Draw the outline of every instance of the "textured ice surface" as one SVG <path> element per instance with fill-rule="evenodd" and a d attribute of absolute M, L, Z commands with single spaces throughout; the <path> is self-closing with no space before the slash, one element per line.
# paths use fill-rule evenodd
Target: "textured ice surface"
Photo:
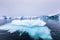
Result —
<path fill-rule="evenodd" d="M 52 39 L 50 33 L 50 29 L 46 26 L 45 25 L 46 23 L 44 21 L 40 20 L 15 20 L 10 23 L 5 25 L 4 25 L 0 27 L 0 30 L 8 30 L 8 32 L 12 33 L 16 31 L 17 31 L 21 32 L 20 36 L 21 36 L 23 32 L 28 32 L 30 36 L 35 38 L 38 39 L 40 37 L 44 39 Z"/>
<path fill-rule="evenodd" d="M 12 21 L 12 24 L 15 25 L 24 25 L 31 26 L 35 25 L 44 26 L 46 23 L 41 20 L 37 19 L 39 20 L 16 20 Z"/>

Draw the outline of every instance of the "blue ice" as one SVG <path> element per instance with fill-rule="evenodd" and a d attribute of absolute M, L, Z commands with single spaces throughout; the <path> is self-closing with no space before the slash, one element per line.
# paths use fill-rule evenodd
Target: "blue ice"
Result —
<path fill-rule="evenodd" d="M 42 20 L 39 19 L 35 20 L 14 20 L 10 23 L 4 25 L 0 27 L 0 30 L 8 30 L 8 32 L 12 33 L 16 31 L 17 31 L 21 32 L 20 36 L 21 36 L 23 32 L 28 32 L 30 36 L 36 39 L 38 39 L 40 37 L 45 40 L 46 39 L 51 39 L 52 40 L 52 38 L 50 34 L 50 30 L 51 31 L 47 26 L 45 26 L 46 23 Z"/>

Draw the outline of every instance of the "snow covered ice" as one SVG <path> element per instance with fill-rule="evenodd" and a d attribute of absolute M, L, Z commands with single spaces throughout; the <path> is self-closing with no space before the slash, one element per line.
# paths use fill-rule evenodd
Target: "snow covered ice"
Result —
<path fill-rule="evenodd" d="M 32 20 L 14 20 L 10 23 L 4 25 L 0 27 L 0 30 L 8 30 L 8 32 L 12 33 L 16 31 L 17 31 L 21 32 L 20 36 L 21 36 L 23 32 L 28 32 L 30 36 L 36 39 L 38 39 L 40 37 L 43 39 L 52 39 L 51 35 L 50 34 L 50 29 L 46 26 L 45 25 L 46 23 L 42 20 L 38 19 L 34 20 L 30 19 Z"/>

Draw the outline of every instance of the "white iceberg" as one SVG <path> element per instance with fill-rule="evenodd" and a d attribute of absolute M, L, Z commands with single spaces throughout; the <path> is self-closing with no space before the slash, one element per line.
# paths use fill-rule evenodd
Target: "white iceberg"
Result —
<path fill-rule="evenodd" d="M 50 29 L 46 26 L 45 25 L 46 23 L 44 21 L 40 20 L 15 20 L 10 23 L 5 25 L 4 25 L 0 27 L 0 30 L 8 30 L 8 32 L 12 33 L 16 31 L 22 32 L 20 35 L 21 36 L 23 32 L 27 32 L 28 32 L 30 36 L 36 39 L 38 39 L 40 37 L 43 39 L 52 39 L 51 35 L 50 34 Z"/>

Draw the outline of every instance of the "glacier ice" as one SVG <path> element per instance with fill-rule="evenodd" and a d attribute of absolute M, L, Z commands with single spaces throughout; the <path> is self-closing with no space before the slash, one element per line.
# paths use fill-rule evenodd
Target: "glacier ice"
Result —
<path fill-rule="evenodd" d="M 38 20 L 14 20 L 10 23 L 7 24 L 0 27 L 0 30 L 8 30 L 8 32 L 12 33 L 16 31 L 17 31 L 21 32 L 20 37 L 24 31 L 25 33 L 25 31 L 29 33 L 30 36 L 36 39 L 38 39 L 40 37 L 43 39 L 52 39 L 51 34 L 50 36 L 50 32 L 51 30 L 46 26 L 45 25 L 46 23 L 42 20 L 36 19 Z"/>

